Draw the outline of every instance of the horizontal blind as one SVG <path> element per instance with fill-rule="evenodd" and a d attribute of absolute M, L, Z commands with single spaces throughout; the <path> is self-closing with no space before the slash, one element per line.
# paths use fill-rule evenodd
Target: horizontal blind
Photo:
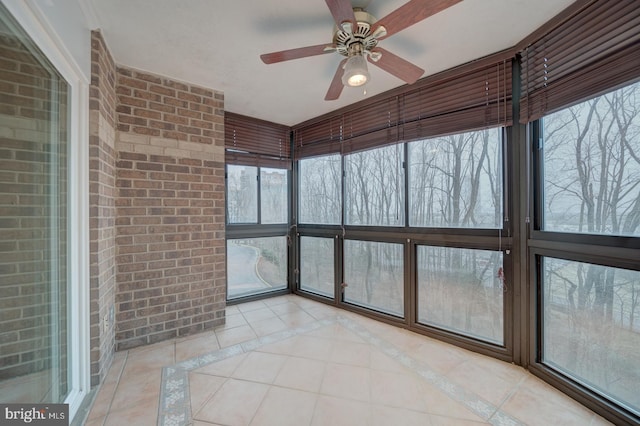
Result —
<path fill-rule="evenodd" d="M 532 39 L 523 41 L 521 75 L 520 122 L 525 123 L 538 119 L 544 115 L 603 93 L 640 77 L 640 8 L 637 0 L 594 0 L 578 2 L 564 11 L 560 19 L 555 20 L 556 25 L 543 33 L 535 33 Z"/>
<path fill-rule="evenodd" d="M 498 53 L 423 79 L 412 85 L 407 85 L 293 127 L 295 157 L 299 158 L 340 152 L 349 153 L 416 139 L 497 126 L 512 124 L 512 108 L 511 99 L 513 50 Z"/>
<path fill-rule="evenodd" d="M 290 144 L 290 127 L 229 112 L 225 112 L 225 161 L 230 164 L 236 164 L 275 167 L 289 167 L 291 155 Z"/>
<path fill-rule="evenodd" d="M 462 67 L 450 76 L 436 80 L 404 95 L 402 107 L 403 111 L 403 140 L 411 140 L 480 129 L 485 128 L 512 124 L 512 60 L 497 56 L 495 62 L 472 63 Z"/>

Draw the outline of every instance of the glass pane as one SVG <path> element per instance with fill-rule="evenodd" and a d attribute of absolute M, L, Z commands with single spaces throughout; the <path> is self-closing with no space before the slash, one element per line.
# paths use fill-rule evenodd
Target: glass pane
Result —
<path fill-rule="evenodd" d="M 227 240 L 227 298 L 229 299 L 287 288 L 287 244 L 286 237 L 281 237 L 271 237 Z"/>
<path fill-rule="evenodd" d="M 447 136 L 409 143 L 409 175 L 410 225 L 424 227 L 493 228 L 502 228 L 502 169 L 501 128 L 489 129 Z"/>
<path fill-rule="evenodd" d="M 0 403 L 63 403 L 70 390 L 68 299 L 69 295 L 67 265 L 68 172 L 67 155 L 69 147 L 68 134 L 68 85 L 0 4 L 0 48 L 2 59 L 0 63 L 0 157 Z"/>
<path fill-rule="evenodd" d="M 404 178 L 402 165 L 404 157 L 404 149 L 402 144 L 395 145 L 352 154 L 345 156 L 346 180 L 345 204 L 346 218 L 346 224 L 353 225 L 404 226 Z"/>
<path fill-rule="evenodd" d="M 346 287 L 344 293 L 344 301 L 368 308 L 402 317 L 404 317 L 404 272 L 403 245 L 399 244 L 351 240 L 344 240 L 344 266 Z"/>
<path fill-rule="evenodd" d="M 260 168 L 260 175 L 261 217 L 261 223 L 265 224 L 276 223 L 288 223 L 287 170 L 280 169 Z"/>
<path fill-rule="evenodd" d="M 299 219 L 301 223 L 324 224 L 341 224 L 341 174 L 341 155 L 330 155 L 326 156 L 304 159 L 299 161 Z"/>
<path fill-rule="evenodd" d="M 315 293 L 327 296 L 333 298 L 335 293 L 334 280 L 334 241 L 330 238 L 308 237 L 300 237 L 300 288 Z"/>
<path fill-rule="evenodd" d="M 503 256 L 501 252 L 470 249 L 424 246 L 419 246 L 417 250 L 418 310 L 418 321 L 424 324 L 431 325 L 494 343 L 503 344 L 504 315 L 503 308 L 504 285 L 503 280 Z"/>
<path fill-rule="evenodd" d="M 543 261 L 543 362 L 552 366 L 634 411 L 640 415 L 640 393 L 637 388 L 640 381 L 640 305 L 640 272 L 629 270 L 545 257 Z"/>
<path fill-rule="evenodd" d="M 247 166 L 227 165 L 227 211 L 228 223 L 257 223 L 257 218 L 258 214 L 257 207 L 257 193 L 258 189 L 257 182 L 257 167 Z"/>
<path fill-rule="evenodd" d="M 640 83 L 637 83 L 560 111 L 545 117 L 543 125 L 544 151 L 544 229 L 562 232 L 640 236 Z"/>

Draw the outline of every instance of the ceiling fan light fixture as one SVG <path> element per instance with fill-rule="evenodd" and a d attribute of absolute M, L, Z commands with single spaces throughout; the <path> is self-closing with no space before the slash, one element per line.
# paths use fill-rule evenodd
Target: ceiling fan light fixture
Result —
<path fill-rule="evenodd" d="M 358 87 L 368 83 L 370 76 L 367 67 L 366 60 L 363 54 L 356 54 L 350 57 L 349 57 L 344 67 L 344 72 L 342 78 L 343 85 L 351 87 Z"/>

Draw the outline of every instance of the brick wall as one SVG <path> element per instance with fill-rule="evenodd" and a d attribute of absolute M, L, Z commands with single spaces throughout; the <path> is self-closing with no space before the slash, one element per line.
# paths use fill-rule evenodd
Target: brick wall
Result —
<path fill-rule="evenodd" d="M 225 306 L 224 163 L 223 97 L 221 93 L 124 67 L 117 67 L 117 190 L 116 249 L 117 253 L 116 344 L 119 350 L 198 332 L 223 323 Z"/>
<path fill-rule="evenodd" d="M 52 194 L 57 198 L 59 205 L 66 206 L 66 131 L 64 125 L 66 121 L 66 87 L 63 83 L 56 88 L 61 108 L 57 118 L 51 114 L 51 97 L 54 80 L 17 38 L 0 32 L 0 380 L 37 372 L 50 368 L 50 329 L 53 316 L 50 309 L 51 291 L 50 258 L 52 241 L 59 249 L 60 309 L 66 309 L 66 239 L 66 215 L 61 215 L 58 223 L 52 225 L 50 204 Z M 52 118 L 60 123 L 59 143 L 51 136 Z M 66 335 L 66 321 L 63 316 L 59 323 L 62 340 Z M 61 175 L 53 178 L 59 170 Z M 58 163 L 51 163 L 54 157 Z"/>
<path fill-rule="evenodd" d="M 115 344 L 114 314 L 115 310 L 115 259 L 116 255 L 115 238 L 115 224 L 116 212 L 115 203 L 116 191 L 115 187 L 116 173 L 115 169 L 116 157 L 115 143 L 116 135 L 116 98 L 115 87 L 116 69 L 115 64 L 100 33 L 93 31 L 91 42 L 92 74 L 90 92 L 89 154 L 90 158 L 90 252 L 91 370 L 92 385 L 99 384 L 112 363 Z"/>

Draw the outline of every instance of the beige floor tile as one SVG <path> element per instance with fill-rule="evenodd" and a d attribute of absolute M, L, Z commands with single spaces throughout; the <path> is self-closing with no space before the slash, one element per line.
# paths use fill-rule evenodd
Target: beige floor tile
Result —
<path fill-rule="evenodd" d="M 199 356 L 220 349 L 218 343 L 216 335 L 214 332 L 206 332 L 196 337 L 175 342 L 175 361 L 179 362 Z"/>
<path fill-rule="evenodd" d="M 209 364 L 192 371 L 195 373 L 213 375 L 223 377 L 230 377 L 235 370 L 242 362 L 246 358 L 247 354 L 243 353 L 232 357 Z"/>
<path fill-rule="evenodd" d="M 524 370 L 512 369 L 510 364 L 504 363 L 504 366 L 497 366 L 487 363 L 472 361 L 465 361 L 453 368 L 447 376 L 453 381 L 480 396 L 487 401 L 498 407 L 515 389 L 518 385 L 525 377 Z"/>
<path fill-rule="evenodd" d="M 88 419 L 84 424 L 84 426 L 103 426 L 106 419 L 106 417 L 100 417 L 98 418 Z"/>
<path fill-rule="evenodd" d="M 374 350 L 369 344 L 352 342 L 352 341 L 345 340 L 334 344 L 332 348 L 330 359 L 332 362 L 363 367 L 370 367 L 371 352 Z"/>
<path fill-rule="evenodd" d="M 276 314 L 280 316 L 283 315 L 297 313 L 304 312 L 303 308 L 298 305 L 298 304 L 290 302 L 287 302 L 273 306 L 271 306 L 271 310 Z"/>
<path fill-rule="evenodd" d="M 112 363 L 106 376 L 103 383 L 117 383 L 121 375 L 126 362 L 127 356 L 128 354 L 126 350 L 121 352 L 116 352 L 113 359 Z"/>
<path fill-rule="evenodd" d="M 312 316 L 318 320 L 329 319 L 335 318 L 338 313 L 337 309 L 323 305 L 318 305 L 320 306 L 309 308 L 305 308 L 305 310 L 308 314 Z"/>
<path fill-rule="evenodd" d="M 287 359 L 284 355 L 273 354 L 262 352 L 251 352 L 235 370 L 232 375 L 233 378 L 239 379 L 263 383 L 269 384 L 273 382 Z"/>
<path fill-rule="evenodd" d="M 230 329 L 242 326 L 248 325 L 248 323 L 243 315 L 239 311 L 238 313 L 226 316 L 224 325 L 219 326 L 215 328 L 216 331 Z"/>
<path fill-rule="evenodd" d="M 90 412 L 87 418 L 90 420 L 97 418 L 104 418 L 108 413 L 111 407 L 111 403 L 113 399 L 117 386 L 117 382 L 112 381 L 106 382 L 101 385 Z"/>
<path fill-rule="evenodd" d="M 245 313 L 251 311 L 265 308 L 267 306 L 264 301 L 258 301 L 248 302 L 235 305 L 239 310 L 240 312 Z"/>
<path fill-rule="evenodd" d="M 403 365 L 399 362 L 391 358 L 379 350 L 372 350 L 370 357 L 370 366 L 371 370 L 393 372 L 407 374 L 410 370 Z"/>
<path fill-rule="evenodd" d="M 112 410 L 119 410 L 128 407 L 140 404 L 147 403 L 149 399 L 158 399 L 161 380 L 161 370 L 157 369 L 128 375 L 125 373 L 118 384 L 112 403 Z"/>
<path fill-rule="evenodd" d="M 463 419 L 452 417 L 435 415 L 431 414 L 430 418 L 432 426 L 474 426 L 489 425 L 490 423 L 482 421 L 465 420 Z"/>
<path fill-rule="evenodd" d="M 468 356 L 460 349 L 448 344 L 430 339 L 425 339 L 422 344 L 411 353 L 413 357 L 425 363 L 436 372 L 445 375 L 468 359 Z"/>
<path fill-rule="evenodd" d="M 371 416 L 371 406 L 367 403 L 328 396 L 319 396 L 316 405 L 313 418 L 311 424 L 313 426 L 366 426 L 370 424 Z"/>
<path fill-rule="evenodd" d="M 592 412 L 564 394 L 530 374 L 528 376 L 510 398 L 502 405 L 500 409 L 530 426 L 555 424 L 570 425 L 586 425 L 590 424 L 594 416 Z"/>
<path fill-rule="evenodd" d="M 323 361 L 294 357 L 289 357 L 284 364 L 274 381 L 274 385 L 311 392 L 319 392 L 322 382 L 326 365 Z"/>
<path fill-rule="evenodd" d="M 280 296 L 268 298 L 263 300 L 264 304 L 267 306 L 271 307 L 283 304 L 288 303 L 293 300 L 295 300 L 299 297 L 292 295 L 282 295 L 284 296 Z"/>
<path fill-rule="evenodd" d="M 295 390 L 276 387 L 271 387 L 251 422 L 251 426 L 305 426 L 310 425 L 314 412 L 317 396 L 316 394 Z"/>
<path fill-rule="evenodd" d="M 325 369 L 325 372 L 320 392 L 325 395 L 351 399 L 360 401 L 369 402 L 371 397 L 370 392 L 370 387 L 371 381 L 369 368 L 365 368 L 346 365 L 332 363 L 328 363 Z"/>
<path fill-rule="evenodd" d="M 216 330 L 216 334 L 220 347 L 223 348 L 254 339 L 258 336 L 256 334 L 250 326 L 246 325 L 230 329 L 220 330 Z"/>
<path fill-rule="evenodd" d="M 130 350 L 122 373 L 123 376 L 134 373 L 152 370 L 175 364 L 175 344 L 173 340 L 169 342 L 165 342 L 158 344 L 151 345 L 147 347 Z"/>
<path fill-rule="evenodd" d="M 333 346 L 333 342 L 327 339 L 308 336 L 297 336 L 293 338 L 295 342 L 290 354 L 294 356 L 321 360 L 325 360 L 329 359 Z"/>
<path fill-rule="evenodd" d="M 251 323 L 251 327 L 258 336 L 264 336 L 278 332 L 287 329 L 288 327 L 280 318 L 276 317 L 266 319 L 262 320 Z"/>
<path fill-rule="evenodd" d="M 392 330 L 387 329 L 382 335 L 383 338 L 402 351 L 413 354 L 417 351 L 417 349 L 424 345 L 424 337 L 416 333 L 405 330 L 404 329 Z"/>
<path fill-rule="evenodd" d="M 276 314 L 268 307 L 258 309 L 249 311 L 243 313 L 243 315 L 247 321 L 251 324 L 270 318 L 276 317 Z"/>
<path fill-rule="evenodd" d="M 298 335 L 290 338 L 280 341 L 268 344 L 260 347 L 256 351 L 264 352 L 282 354 L 287 355 L 292 354 L 293 350 L 296 345 L 299 338 Z"/>
<path fill-rule="evenodd" d="M 372 408 L 371 417 L 371 426 L 388 426 L 392 425 L 405 426 L 430 426 L 431 424 L 430 415 L 425 413 L 413 411 L 405 409 L 374 405 Z"/>
<path fill-rule="evenodd" d="M 376 404 L 405 409 L 426 413 L 428 410 L 428 406 L 423 396 L 422 391 L 423 381 L 415 376 L 411 376 L 399 373 L 378 371 L 371 371 L 371 403 Z"/>
<path fill-rule="evenodd" d="M 193 413 L 198 412 L 202 407 L 219 389 L 225 382 L 227 378 L 208 375 L 205 374 L 189 373 L 189 390 L 191 405 L 191 409 Z"/>
<path fill-rule="evenodd" d="M 207 422 L 229 425 L 248 425 L 261 404 L 270 386 L 262 384 L 232 379 L 229 379 L 202 408 L 199 412 L 195 414 L 194 419 Z"/>
<path fill-rule="evenodd" d="M 396 426 L 479 426 L 487 423 L 461 402 L 453 398 L 339 323 L 334 323 L 304 334 L 285 339 L 196 369 L 189 373 L 189 379 L 193 426 L 232 425 L 259 425 Z M 477 354 L 349 312 L 296 296 L 289 295 L 227 307 L 227 325 L 209 332 L 117 353 L 89 415 L 88 425 L 156 425 L 162 367 L 239 343 L 291 327 L 296 327 L 339 315 L 362 326 L 381 339 L 433 369 L 455 384 L 499 407 L 505 413 L 530 426 L 554 424 L 596 426 L 610 424 L 600 417 L 519 367 Z"/>
<path fill-rule="evenodd" d="M 120 426 L 124 425 L 147 426 L 153 426 L 157 425 L 157 408 L 147 408 L 138 406 L 134 406 L 125 410 L 112 412 L 107 416 L 105 421 L 104 426 Z"/>
<path fill-rule="evenodd" d="M 360 343 L 364 343 L 363 339 L 351 331 L 339 324 L 333 324 L 326 326 L 308 333 L 309 336 L 319 337 L 341 341 L 344 341 Z"/>
<path fill-rule="evenodd" d="M 236 314 L 240 314 L 240 310 L 239 310 L 237 305 L 234 305 L 230 306 L 226 306 L 225 309 L 225 315 L 228 316 Z"/>
<path fill-rule="evenodd" d="M 460 402 L 456 401 L 443 392 L 439 389 L 432 385 L 425 382 L 421 385 L 421 393 L 426 403 L 427 411 L 432 414 L 459 419 L 479 422 L 485 421 L 466 407 Z"/>
<path fill-rule="evenodd" d="M 279 315 L 279 317 L 288 327 L 295 328 L 312 323 L 317 321 L 314 317 L 303 311 L 299 311 L 295 312 L 287 313 Z"/>

